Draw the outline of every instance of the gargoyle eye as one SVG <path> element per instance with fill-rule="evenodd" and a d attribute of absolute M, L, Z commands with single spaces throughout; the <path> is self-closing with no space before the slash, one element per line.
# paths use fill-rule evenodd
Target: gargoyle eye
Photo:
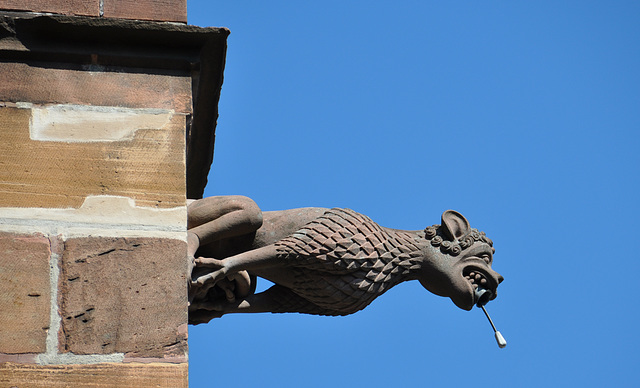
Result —
<path fill-rule="evenodd" d="M 487 264 L 491 264 L 491 255 L 487 254 L 483 254 L 480 256 Z"/>

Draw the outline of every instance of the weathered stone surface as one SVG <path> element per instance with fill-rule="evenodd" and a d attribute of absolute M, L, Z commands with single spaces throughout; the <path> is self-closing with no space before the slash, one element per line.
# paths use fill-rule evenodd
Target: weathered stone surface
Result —
<path fill-rule="evenodd" d="M 49 239 L 40 235 L 17 235 L 6 233 L 0 233 L 0 353 L 12 354 L 44 352 L 46 348 L 45 343 L 49 321 L 50 299 L 50 269 L 49 265 L 50 251 Z"/>
<path fill-rule="evenodd" d="M 214 136 L 224 67 L 228 29 L 211 27 L 205 28 L 176 23 L 166 23 L 104 17 L 100 18 L 52 15 L 0 14 L 0 51 L 7 50 L 13 61 L 0 62 L 0 102 L 30 102 L 36 104 L 84 104 L 88 105 L 170 109 L 192 115 L 187 136 L 187 191 L 189 198 L 201 198 L 206 184 L 213 153 Z M 56 63 L 34 62 L 34 58 L 50 58 L 54 51 Z M 156 79 L 165 80 L 166 86 L 158 84 Z M 39 88 L 27 88 L 36 84 Z M 193 105 L 191 89 L 193 84 Z"/>
<path fill-rule="evenodd" d="M 60 289 L 60 313 L 62 320 L 60 351 L 78 354 L 105 354 L 117 352 L 125 353 L 132 357 L 159 357 L 184 356 L 186 351 L 187 295 L 187 281 L 186 242 L 177 240 L 146 238 L 110 238 L 88 237 L 67 240 L 61 262 Z"/>
<path fill-rule="evenodd" d="M 33 353 L 19 354 L 6 354 L 0 353 L 0 364 L 6 362 L 25 363 L 29 363 L 33 364 L 37 362 L 37 354 Z"/>
<path fill-rule="evenodd" d="M 179 75 L 152 74 L 140 72 L 113 71 L 100 71 L 99 67 L 90 71 L 82 71 L 63 67 L 69 65 L 41 63 L 40 67 L 24 63 L 0 62 L 0 101 L 25 102 L 44 104 L 73 104 L 99 106 L 115 106 L 133 108 L 146 108 L 171 109 L 181 113 L 191 113 L 191 81 L 190 74 L 186 73 Z M 38 87 L 28 87 L 28 85 L 38 85 Z"/>
<path fill-rule="evenodd" d="M 187 23 L 187 13 L 186 0 L 139 0 L 134 2 L 127 0 L 104 0 L 104 16 L 107 17 L 146 20 L 165 21 L 180 22 Z"/>
<path fill-rule="evenodd" d="M 130 198 L 117 196 L 89 196 L 79 209 L 68 208 L 62 209 L 24 207 L 0 208 L 0 231 L 15 233 L 32 233 L 36 230 L 42 233 L 55 234 L 62 233 L 70 237 L 93 235 L 97 234 L 104 237 L 157 237 L 177 239 L 185 239 L 185 234 L 187 213 L 186 206 L 164 209 L 136 206 L 134 201 Z"/>
<path fill-rule="evenodd" d="M 112 195 L 128 197 L 136 200 L 136 206 L 165 208 L 185 206 L 185 115 L 177 114 L 162 128 L 136 130 L 132 139 L 108 142 L 73 143 L 31 140 L 29 124 L 32 110 L 10 107 L 0 108 L 0 165 L 0 203 L 8 207 L 79 208 L 89 195 Z"/>
<path fill-rule="evenodd" d="M 172 110 L 160 109 L 128 108 L 80 105 L 72 104 L 54 104 L 56 105 L 36 106 L 31 107 L 30 134 L 31 140 L 67 142 L 104 142 L 124 140 L 132 140 L 137 130 L 149 128 L 163 128 L 173 116 Z"/>
<path fill-rule="evenodd" d="M 137 364 L 107 363 L 87 365 L 51 365 L 47 366 L 10 363 L 1 363 L 0 368 L 0 387 L 9 387 L 49 388 L 82 387 L 104 388 L 108 387 L 121 388 L 131 387 L 136 388 L 188 388 L 188 367 L 187 363 L 179 364 Z"/>
<path fill-rule="evenodd" d="M 99 0 L 0 0 L 0 9 L 9 10 L 29 11 L 38 12 L 46 12 L 70 15 L 99 16 Z"/>

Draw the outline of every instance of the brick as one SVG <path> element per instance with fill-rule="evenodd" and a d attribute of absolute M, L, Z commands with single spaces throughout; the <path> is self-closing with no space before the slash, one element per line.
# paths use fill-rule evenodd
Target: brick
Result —
<path fill-rule="evenodd" d="M 184 356 L 187 348 L 186 334 L 187 313 L 186 242 L 177 240 L 154 238 L 110 238 L 89 237 L 66 240 L 61 264 L 60 309 L 62 328 L 60 342 L 60 352 L 72 352 L 76 354 L 95 354 L 124 353 L 131 357 L 167 357 Z"/>
<path fill-rule="evenodd" d="M 79 208 L 88 195 L 115 195 L 133 198 L 138 206 L 165 208 L 185 206 L 185 115 L 175 114 L 164 128 L 138 130 L 131 140 L 90 143 L 73 143 L 53 141 L 35 141 L 30 138 L 30 109 L 0 108 L 0 196 L 0 203 L 7 207 Z"/>
<path fill-rule="evenodd" d="M 114 106 L 134 108 L 148 108 L 171 109 L 181 113 L 191 113 L 191 79 L 189 74 L 177 75 L 152 74 L 137 72 L 115 71 L 85 71 L 66 69 L 58 64 L 43 64 L 38 66 L 22 63 L 0 62 L 0 101 L 25 102 L 44 104 L 58 103 L 103 106 Z"/>
<path fill-rule="evenodd" d="M 127 0 L 104 0 L 104 17 L 160 21 L 182 22 L 187 23 L 187 9 L 186 0 L 139 0 L 135 1 Z"/>
<path fill-rule="evenodd" d="M 0 368 L 0 387 L 60 388 L 69 387 L 105 388 L 109 387 L 118 388 L 188 388 L 188 367 L 187 363 L 179 364 L 128 364 L 106 363 L 87 365 L 28 365 L 13 363 L 1 363 Z"/>
<path fill-rule="evenodd" d="M 44 12 L 70 15 L 99 16 L 99 0 L 0 0 L 0 9 L 7 10 L 40 12 Z"/>
<path fill-rule="evenodd" d="M 0 327 L 2 331 L 0 338 L 0 353 L 14 354 L 21 353 L 37 353 L 46 351 L 45 341 L 50 319 L 50 269 L 49 265 L 50 253 L 49 239 L 40 235 L 21 235 L 6 233 L 0 233 L 0 312 Z"/>

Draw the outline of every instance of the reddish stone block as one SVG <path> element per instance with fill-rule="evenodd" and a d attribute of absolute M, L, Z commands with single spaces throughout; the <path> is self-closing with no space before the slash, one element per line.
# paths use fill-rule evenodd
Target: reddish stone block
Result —
<path fill-rule="evenodd" d="M 60 314 L 62 318 L 61 352 L 72 352 L 76 354 L 105 354 L 121 352 L 131 357 L 163 357 L 184 356 L 187 348 L 187 336 L 184 328 L 187 322 L 186 242 L 178 240 L 155 238 L 111 238 L 90 237 L 70 239 L 66 241 L 61 263 L 60 290 Z"/>
<path fill-rule="evenodd" d="M 163 21 L 180 22 L 187 23 L 187 13 L 186 0 L 139 0 L 135 1 L 125 0 L 104 0 L 104 17 L 144 20 Z"/>
<path fill-rule="evenodd" d="M 17 11 L 45 12 L 69 15 L 99 16 L 99 0 L 0 0 L 0 9 L 6 10 Z"/>
<path fill-rule="evenodd" d="M 175 75 L 147 74 L 134 71 L 80 71 L 71 69 L 59 68 L 60 64 L 39 67 L 17 62 L 0 62 L 0 101 L 25 102 L 40 104 L 72 104 L 102 106 L 115 106 L 131 108 L 147 108 L 172 109 L 181 113 L 191 113 L 191 74 Z M 34 87 L 29 85 L 39 85 Z"/>
<path fill-rule="evenodd" d="M 0 364 L 8 362 L 20 363 L 25 364 L 33 364 L 37 362 L 37 354 L 33 353 L 21 354 L 4 354 L 0 353 Z"/>
<path fill-rule="evenodd" d="M 50 243 L 46 237 L 39 235 L 20 235 L 8 233 L 0 233 L 0 327 L 2 331 L 0 338 L 0 353 L 14 354 L 23 353 L 37 353 L 46 351 L 45 341 L 50 320 L 50 268 L 49 263 L 50 253 Z"/>

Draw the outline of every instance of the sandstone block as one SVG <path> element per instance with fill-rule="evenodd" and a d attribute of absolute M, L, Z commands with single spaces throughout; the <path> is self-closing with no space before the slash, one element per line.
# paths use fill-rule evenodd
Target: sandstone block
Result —
<path fill-rule="evenodd" d="M 139 0 L 134 2 L 126 0 L 104 0 L 104 17 L 160 21 L 182 22 L 187 23 L 187 13 L 186 0 Z"/>
<path fill-rule="evenodd" d="M 164 208 L 184 206 L 186 201 L 185 194 L 185 138 L 186 116 L 175 113 L 162 128 L 148 128 L 138 129 L 128 138 L 115 141 L 77 142 L 35 140 L 31 138 L 32 113 L 30 108 L 0 107 L 0 166 L 0 203 L 8 207 L 80 208 L 86 197 L 93 195 L 112 195 L 133 198 L 138 206 Z M 49 138 L 55 138 L 55 125 L 47 131 Z M 118 121 L 113 121 L 109 126 L 118 127 Z M 68 134 L 65 128 L 61 128 L 59 134 Z"/>
<path fill-rule="evenodd" d="M 184 356 L 187 348 L 187 334 L 185 329 L 187 318 L 186 242 L 178 240 L 151 238 L 110 238 L 89 237 L 66 240 L 61 264 L 60 287 L 60 314 L 62 318 L 62 329 L 60 339 L 60 352 L 72 352 L 76 354 L 95 354 L 124 353 L 131 357 L 167 357 Z"/>
<path fill-rule="evenodd" d="M 0 353 L 0 364 L 7 362 L 34 364 L 37 362 L 37 354 L 33 353 L 19 354 L 6 354 Z"/>
<path fill-rule="evenodd" d="M 6 362 L 0 364 L 0 387 L 60 388 L 72 387 L 103 388 L 111 387 L 116 388 L 188 388 L 188 367 L 187 363 L 179 364 L 125 364 L 107 363 L 87 365 L 27 365 Z"/>
<path fill-rule="evenodd" d="M 21 11 L 46 12 L 69 15 L 99 16 L 99 0 L 0 0 L 0 9 Z"/>
<path fill-rule="evenodd" d="M 50 320 L 49 316 L 50 306 L 50 270 L 49 261 L 51 252 L 49 240 L 45 237 L 40 235 L 18 235 L 0 232 L 0 353 L 16 354 L 21 353 L 37 353 L 46 351 L 45 341 Z"/>
<path fill-rule="evenodd" d="M 172 75 L 136 72 L 128 72 L 123 70 L 101 71 L 99 67 L 92 71 L 80 71 L 76 69 L 61 68 L 60 64 L 43 64 L 39 66 L 24 63 L 0 62 L 0 101 L 25 102 L 40 104 L 73 104 L 99 106 L 113 106 L 133 108 L 146 108 L 167 109 L 182 113 L 191 113 L 191 77 L 187 72 Z M 38 85 L 38 87 L 29 87 L 29 85 Z"/>

